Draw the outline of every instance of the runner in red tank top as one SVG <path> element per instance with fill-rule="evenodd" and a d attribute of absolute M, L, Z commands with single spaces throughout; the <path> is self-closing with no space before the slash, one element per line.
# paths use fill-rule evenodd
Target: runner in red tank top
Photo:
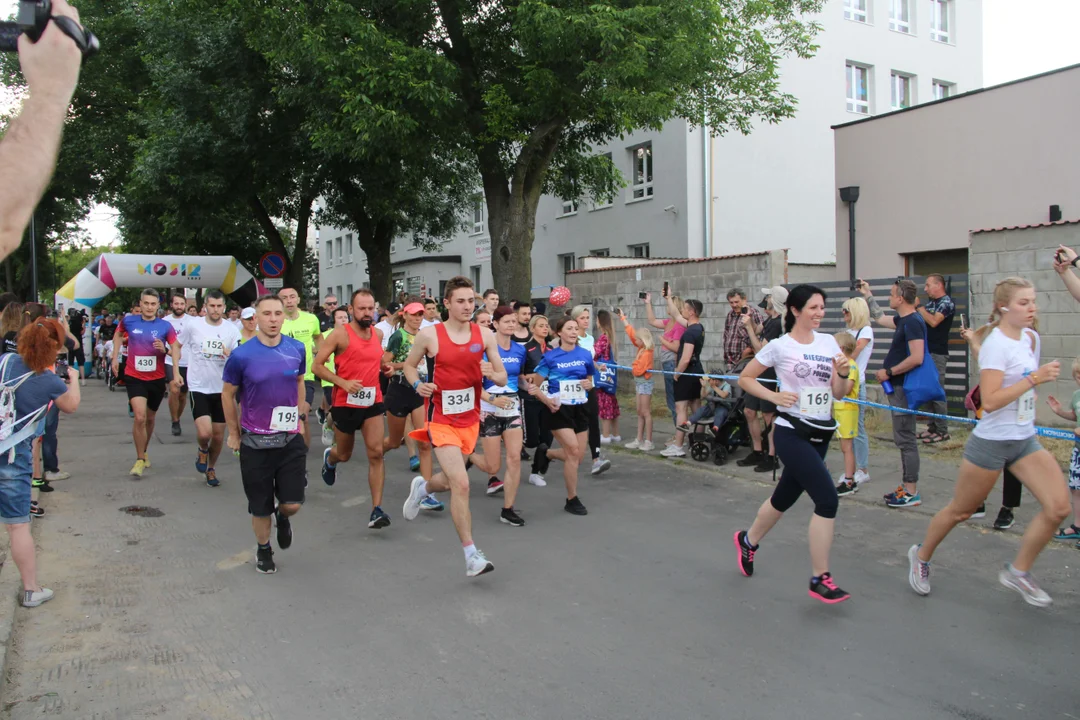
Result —
<path fill-rule="evenodd" d="M 420 330 L 403 368 L 406 380 L 420 395 L 428 400 L 427 427 L 413 432 L 415 439 L 431 442 L 442 470 L 426 482 L 423 477 L 415 477 L 402 512 L 407 520 L 414 520 L 420 509 L 420 501 L 430 492 L 451 491 L 451 514 L 465 553 L 467 574 L 471 577 L 492 571 L 494 567 L 473 543 L 469 505 L 469 483 L 466 464 L 476 445 L 479 433 L 479 406 L 482 378 L 486 377 L 501 385 L 506 383 L 507 376 L 498 352 L 493 332 L 470 323 L 475 303 L 475 292 L 471 281 L 459 276 L 446 281 L 444 302 L 450 313 L 446 322 Z M 430 374 L 431 382 L 421 383 L 416 366 L 426 357 L 435 362 Z M 491 361 L 482 363 L 481 358 L 486 350 Z M 477 467 L 483 467 L 483 460 L 476 458 Z"/>
<path fill-rule="evenodd" d="M 337 465 L 351 459 L 357 429 L 363 433 L 369 465 L 368 478 L 373 506 L 368 525 L 372 529 L 381 529 L 391 524 L 390 517 L 381 508 L 385 475 L 383 456 L 383 399 L 379 381 L 383 366 L 383 353 L 380 330 L 373 327 L 375 300 L 370 290 L 363 288 L 353 293 L 350 304 L 352 319 L 350 323 L 334 330 L 320 343 L 313 369 L 318 378 L 334 383 L 331 411 L 335 427 L 335 446 L 324 450 L 322 476 L 327 485 L 335 484 Z M 325 366 L 330 355 L 334 356 L 334 371 Z"/>

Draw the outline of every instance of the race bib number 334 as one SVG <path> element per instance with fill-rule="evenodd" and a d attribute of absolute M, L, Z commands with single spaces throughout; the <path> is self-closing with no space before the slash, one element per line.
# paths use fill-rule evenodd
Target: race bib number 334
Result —
<path fill-rule="evenodd" d="M 443 391 L 441 396 L 442 412 L 445 415 L 452 415 L 461 414 L 475 409 L 474 389 L 470 387 L 464 389 Z"/>

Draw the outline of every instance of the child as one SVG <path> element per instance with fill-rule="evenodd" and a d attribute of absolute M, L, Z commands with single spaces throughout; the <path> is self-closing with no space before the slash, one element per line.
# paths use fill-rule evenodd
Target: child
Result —
<path fill-rule="evenodd" d="M 620 310 L 619 317 L 631 342 L 638 350 L 632 365 L 632 374 L 635 380 L 635 388 L 638 420 L 637 425 L 637 438 L 625 444 L 627 449 L 639 449 L 647 452 L 655 449 L 652 440 L 653 424 L 651 405 L 654 386 L 651 370 L 654 363 L 654 341 L 651 333 L 646 327 L 636 331 L 629 323 L 625 314 Z"/>
<path fill-rule="evenodd" d="M 702 378 L 702 406 L 691 415 L 687 424 L 683 429 L 687 432 L 691 432 L 694 425 L 708 423 L 718 428 L 725 422 L 730 409 L 725 401 L 731 397 L 731 386 L 726 382 L 717 378 Z M 711 374 L 718 374 L 716 370 L 710 370 Z"/>
<path fill-rule="evenodd" d="M 858 486 L 854 479 L 856 464 L 854 452 L 854 439 L 858 433 L 858 424 L 859 408 L 857 404 L 836 401 L 833 405 L 833 416 L 838 425 L 838 434 L 844 458 L 844 472 L 837 487 L 837 495 L 842 496 L 857 492 Z M 849 370 L 849 378 L 852 382 L 851 389 L 845 396 L 845 400 L 858 400 L 859 388 L 861 382 L 856 361 L 851 357 L 855 354 L 856 342 L 854 336 L 847 332 L 841 332 L 834 336 L 844 355 L 848 358 Z"/>
<path fill-rule="evenodd" d="M 1068 485 L 1071 497 L 1073 510 L 1073 524 L 1067 528 L 1060 528 L 1054 536 L 1055 540 L 1067 542 L 1077 541 L 1077 547 L 1080 548 L 1080 484 L 1080 427 L 1074 429 L 1076 436 L 1076 442 L 1072 451 L 1069 469 Z M 1075 390 L 1069 404 L 1069 409 L 1065 410 L 1053 395 L 1047 396 L 1047 402 L 1054 413 L 1063 418 L 1075 422 L 1080 416 L 1080 390 Z M 1072 369 L 1073 380 L 1080 386 L 1080 358 L 1073 360 Z"/>

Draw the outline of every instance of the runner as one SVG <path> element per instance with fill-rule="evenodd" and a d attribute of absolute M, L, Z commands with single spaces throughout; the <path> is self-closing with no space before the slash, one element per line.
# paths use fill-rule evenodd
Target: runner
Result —
<path fill-rule="evenodd" d="M 263 296 L 255 304 L 258 320 L 258 335 L 232 352 L 224 367 L 222 402 L 229 430 L 228 447 L 239 455 L 242 480 L 257 543 L 256 570 L 264 575 L 277 572 L 270 541 L 271 515 L 276 518 L 278 547 L 283 550 L 291 547 L 293 536 L 290 517 L 296 514 L 304 502 L 307 448 L 300 434 L 300 418 L 307 409 L 304 386 L 306 349 L 302 343 L 281 334 L 281 328 L 285 318 L 284 305 L 278 296 Z"/>
<path fill-rule="evenodd" d="M 431 445 L 425 442 L 406 437 L 407 423 L 410 419 L 413 429 L 424 426 L 424 401 L 406 381 L 402 369 L 412 347 L 416 335 L 419 331 L 424 311 L 420 302 L 410 302 L 403 310 L 403 322 L 401 327 L 394 332 L 389 341 L 383 357 L 383 364 L 391 369 L 392 374 L 389 379 L 385 399 L 389 435 L 383 440 L 383 453 L 388 452 L 410 442 L 417 446 L 417 462 L 412 471 L 419 470 L 422 476 L 429 480 L 432 474 Z M 421 510 L 442 511 L 445 505 L 429 493 L 421 502 Z M 426 379 L 426 362 L 422 361 L 418 369 Z"/>
<path fill-rule="evenodd" d="M 331 381 L 335 385 L 331 413 L 334 423 L 335 445 L 323 453 L 322 476 L 327 486 L 336 483 L 337 464 L 349 461 L 352 455 L 357 431 L 362 433 L 368 457 L 368 479 L 373 505 L 368 524 L 369 529 L 381 529 L 391 525 L 391 519 L 381 508 L 384 482 L 383 441 L 383 396 L 379 381 L 382 370 L 382 340 L 380 331 L 373 327 L 374 297 L 369 289 L 362 288 L 353 292 L 350 302 L 352 320 L 342 328 L 335 328 L 321 345 L 315 359 L 315 371 L 319 378 Z M 334 354 L 334 370 L 329 369 L 325 363 Z"/>
<path fill-rule="evenodd" d="M 530 303 L 521 301 L 513 303 L 513 309 L 516 315 L 518 326 L 513 335 L 514 341 L 524 345 L 528 343 L 532 337 L 530 330 L 530 324 L 532 316 L 532 307 Z"/>
<path fill-rule="evenodd" d="M 179 368 L 179 374 L 184 382 L 177 386 L 170 392 L 168 401 L 171 420 L 171 431 L 173 436 L 181 436 L 181 429 L 180 420 L 187 398 L 187 370 L 191 352 L 185 349 L 180 355 Z M 183 293 L 176 293 L 171 297 L 170 306 L 170 312 L 163 318 L 173 326 L 177 337 L 181 333 L 186 323 L 193 320 L 193 316 L 184 313 L 187 301 Z M 174 362 L 171 353 L 165 357 L 165 380 L 172 386 L 174 379 Z"/>
<path fill-rule="evenodd" d="M 538 472 L 538 465 L 546 464 L 546 450 L 555 443 L 550 428 L 551 411 L 539 398 L 539 394 L 529 393 L 526 388 L 524 403 L 525 447 L 535 451 L 533 456 L 531 470 L 528 480 L 530 484 L 540 487 L 546 486 L 546 481 L 543 475 Z M 545 315 L 534 315 L 530 321 L 531 340 L 525 345 L 527 355 L 524 370 L 524 375 L 533 375 L 543 356 L 549 349 L 550 323 Z M 540 392 L 546 392 L 547 388 L 546 383 L 541 383 Z"/>
<path fill-rule="evenodd" d="M 332 447 L 334 443 L 334 425 L 329 411 L 332 406 L 332 391 L 334 387 L 334 383 L 320 378 L 322 393 L 321 406 L 326 408 L 325 413 L 320 412 L 322 431 L 322 442 L 325 447 Z M 330 329 L 343 327 L 349 323 L 350 319 L 348 307 L 342 306 L 336 308 L 331 314 L 332 323 Z M 333 355 L 332 354 L 325 364 L 332 372 L 335 368 Z"/>
<path fill-rule="evenodd" d="M 520 482 L 523 437 L 522 404 L 519 395 L 519 378 L 525 367 L 526 354 L 525 345 L 514 341 L 513 334 L 520 327 L 514 311 L 510 306 L 499 306 L 493 315 L 496 332 L 495 336 L 498 354 L 507 373 L 507 381 L 500 385 L 488 379 L 484 380 L 481 395 L 481 436 L 486 468 L 490 475 L 487 490 L 488 496 L 504 491 L 504 501 L 500 521 L 518 528 L 526 523 L 515 510 L 514 503 Z M 505 443 L 507 467 L 503 482 L 496 477 L 500 467 L 500 439 Z"/>
<path fill-rule="evenodd" d="M 175 362 L 180 360 L 180 354 L 174 326 L 166 320 L 157 318 L 159 304 L 158 293 L 152 288 L 145 288 L 140 295 L 140 314 L 126 316 L 117 328 L 117 334 L 127 340 L 128 352 L 124 372 L 124 380 L 133 421 L 133 437 L 137 458 L 130 472 L 132 476 L 141 477 L 145 469 L 149 468 L 148 445 L 154 430 L 157 411 L 166 393 L 165 367 L 163 361 L 168 350 L 167 345 L 173 345 L 171 353 Z M 119 373 L 118 349 L 114 344 L 113 373 Z"/>
<path fill-rule="evenodd" d="M 421 325 L 421 329 L 441 323 L 441 318 L 436 300 L 429 297 L 424 300 L 424 319 Z"/>
<path fill-rule="evenodd" d="M 230 304 L 227 311 L 227 321 L 235 327 L 238 331 L 243 327 L 240 319 L 240 309 L 238 306 Z"/>
<path fill-rule="evenodd" d="M 1031 566 L 1070 511 L 1068 491 L 1058 462 L 1038 441 L 1035 426 L 1036 386 L 1057 380 L 1061 364 L 1055 360 L 1040 367 L 1040 337 L 1032 328 L 1037 311 L 1034 285 L 1024 278 L 1013 277 L 1000 281 L 994 288 L 993 307 L 989 323 L 977 332 L 983 342 L 979 352 L 979 384 L 983 414 L 967 441 L 952 501 L 932 518 L 922 544 L 909 548 L 909 584 L 919 595 L 929 595 L 930 561 L 935 550 L 956 525 L 968 519 L 993 488 L 999 473 L 1007 466 L 1040 502 L 1042 511 L 1028 524 L 1015 559 L 998 574 L 1001 584 L 1020 593 L 1026 602 L 1038 607 L 1048 607 L 1052 600 L 1030 574 Z"/>
<path fill-rule="evenodd" d="M 253 307 L 249 307 L 242 310 L 240 315 L 241 321 L 240 336 L 241 334 L 240 345 L 253 338 L 257 335 L 257 329 L 256 312 Z"/>
<path fill-rule="evenodd" d="M 761 541 L 805 491 L 816 504 L 809 528 L 809 541 L 812 571 L 809 587 L 809 596 L 829 605 L 848 600 L 851 595 L 837 586 L 829 569 L 829 557 L 838 505 L 837 491 L 824 461 L 836 425 L 831 412 L 834 398 L 842 398 L 850 392 L 853 381 L 848 378 L 849 363 L 832 336 L 816 332 L 825 313 L 825 293 L 817 287 L 803 284 L 792 289 L 786 301 L 785 334 L 762 348 L 741 373 L 738 385 L 746 392 L 776 405 L 779 412 L 773 431 L 773 439 L 784 468 L 772 496 L 762 504 L 751 528 L 734 533 L 734 542 L 739 555 L 739 567 L 744 576 L 753 576 L 754 556 Z M 775 368 L 781 390 L 775 392 L 757 380 L 769 367 Z"/>
<path fill-rule="evenodd" d="M 469 501 L 469 483 L 466 462 L 475 448 L 479 433 L 479 397 L 484 376 L 499 385 L 506 385 L 507 374 L 501 362 L 494 336 L 488 331 L 469 322 L 474 310 L 475 294 L 472 282 L 464 277 L 458 276 L 446 281 L 444 302 L 449 311 L 448 320 L 418 333 L 403 369 L 410 386 L 426 399 L 427 427 L 413 431 L 414 439 L 430 441 L 442 470 L 427 481 L 422 477 L 414 478 L 402 512 L 407 520 L 413 520 L 419 512 L 422 499 L 431 492 L 451 491 L 451 514 L 464 551 L 467 576 L 474 577 L 491 571 L 495 568 L 473 542 Z M 428 357 L 429 381 L 422 383 L 416 365 Z M 481 360 L 486 351 L 491 361 Z"/>
<path fill-rule="evenodd" d="M 207 316 L 185 324 L 177 338 L 182 350 L 190 345 L 187 379 L 193 418 L 196 429 L 198 446 L 195 467 L 197 471 L 204 474 L 207 486 L 216 487 L 220 484 L 214 469 L 223 445 L 226 424 L 221 395 L 223 370 L 228 357 L 239 346 L 240 333 L 233 325 L 222 317 L 225 309 L 225 295 L 218 290 L 211 290 L 205 297 L 204 306 L 207 310 Z M 178 374 L 174 379 L 174 388 L 185 382 Z"/>
<path fill-rule="evenodd" d="M 305 400 L 308 407 L 312 405 L 319 387 L 314 374 L 313 356 L 319 350 L 319 344 L 323 339 L 318 320 L 314 315 L 299 309 L 299 294 L 295 288 L 287 287 L 281 289 L 277 294 L 284 304 L 285 320 L 280 333 L 300 341 L 306 349 L 305 366 L 307 370 L 305 377 Z M 300 419 L 300 428 L 306 445 L 310 445 L 308 418 L 306 409 Z"/>
<path fill-rule="evenodd" d="M 95 374 L 111 383 L 111 374 L 106 372 L 106 367 L 110 365 L 110 361 L 113 353 L 113 339 L 117 328 L 113 323 L 112 317 L 106 312 L 102 317 L 101 323 L 98 327 L 96 333 L 95 354 L 97 356 Z"/>

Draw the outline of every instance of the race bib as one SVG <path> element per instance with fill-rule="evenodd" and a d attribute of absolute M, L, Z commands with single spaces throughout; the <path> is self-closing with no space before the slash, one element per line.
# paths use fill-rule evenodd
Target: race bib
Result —
<path fill-rule="evenodd" d="M 499 417 L 516 417 L 520 415 L 518 396 L 507 395 L 495 396 L 511 399 L 511 405 L 506 408 L 500 408 L 499 406 L 492 404 L 492 406 L 496 408 L 493 414 Z"/>
<path fill-rule="evenodd" d="M 1033 422 L 1035 418 L 1036 400 L 1035 389 L 1030 389 L 1018 398 L 1016 421 L 1017 425 L 1025 425 Z"/>
<path fill-rule="evenodd" d="M 548 382 L 544 380 L 541 384 L 539 388 L 540 392 L 544 394 L 545 396 L 549 396 L 549 391 Z"/>
<path fill-rule="evenodd" d="M 475 409 L 474 387 L 465 389 L 448 391 L 443 391 L 441 395 L 442 413 L 445 415 L 452 415 L 461 414 Z"/>
<path fill-rule="evenodd" d="M 559 395 L 561 404 L 574 405 L 579 405 L 587 403 L 587 392 L 582 386 L 581 381 L 560 381 L 560 390 Z"/>
<path fill-rule="evenodd" d="M 355 393 L 349 393 L 346 400 L 347 406 L 366 408 L 374 406 L 376 395 L 376 387 L 363 387 Z"/>
<path fill-rule="evenodd" d="M 799 413 L 802 415 L 827 415 L 831 414 L 833 399 L 832 389 L 825 387 L 814 387 L 812 388 L 804 388 L 800 391 L 799 404 Z"/>
<path fill-rule="evenodd" d="M 275 431 L 292 432 L 297 431 L 299 420 L 298 406 L 277 406 L 272 411 L 270 423 L 270 429 Z"/>
<path fill-rule="evenodd" d="M 223 340 L 215 338 L 209 338 L 204 341 L 202 351 L 205 356 L 214 357 L 222 357 L 224 354 L 225 345 Z"/>
<path fill-rule="evenodd" d="M 157 356 L 134 356 L 134 366 L 136 371 L 141 372 L 154 372 L 157 368 Z"/>

